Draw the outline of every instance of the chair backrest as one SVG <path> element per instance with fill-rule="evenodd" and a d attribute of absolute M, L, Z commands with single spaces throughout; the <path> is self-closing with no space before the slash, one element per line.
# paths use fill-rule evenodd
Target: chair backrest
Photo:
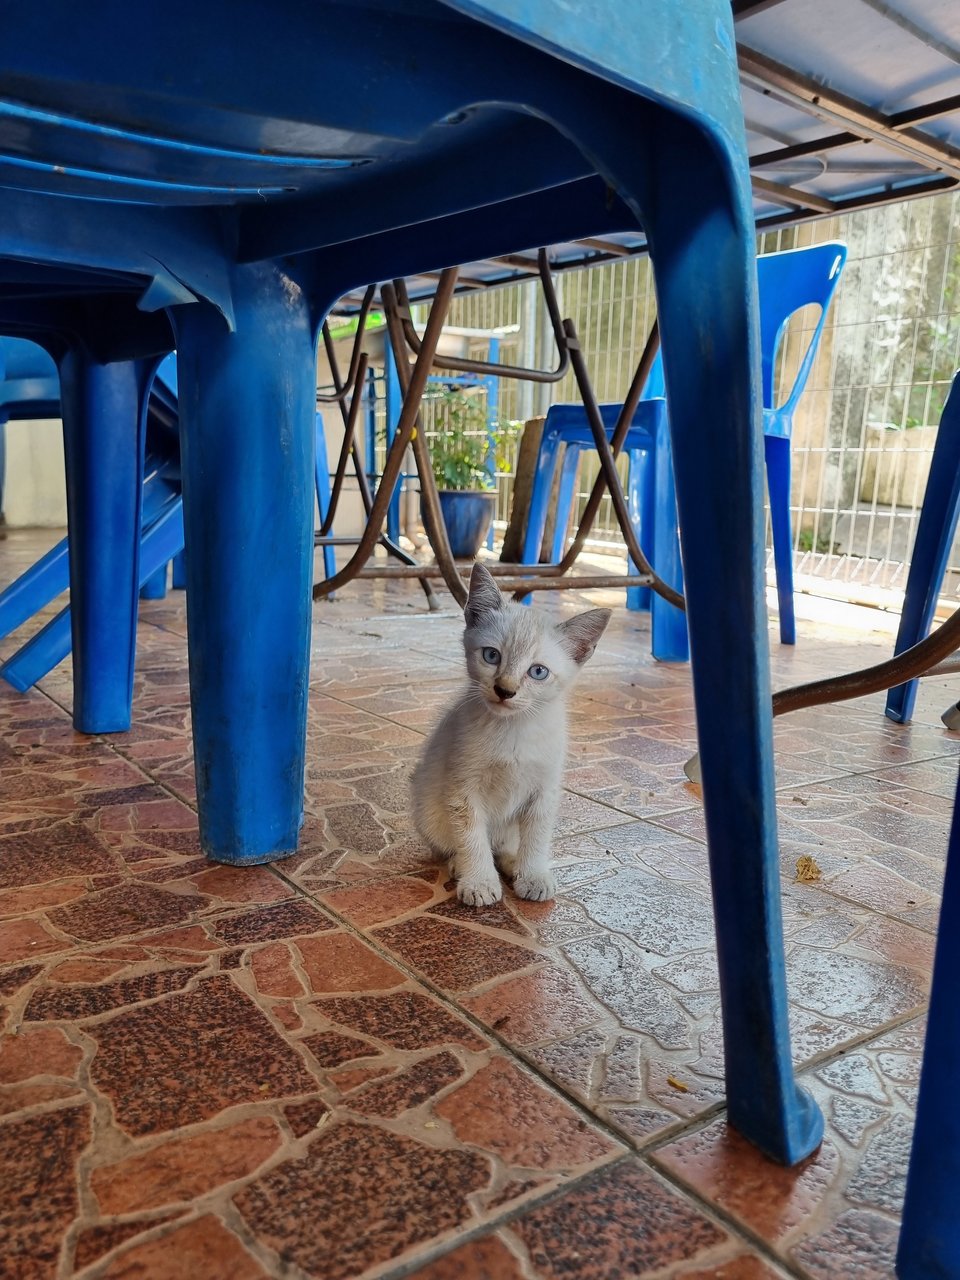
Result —
<path fill-rule="evenodd" d="M 760 256 L 757 260 L 761 335 L 762 376 L 762 402 L 765 409 L 773 409 L 775 363 L 779 343 L 791 316 L 806 305 L 815 304 L 821 308 L 819 318 L 788 396 L 781 407 L 785 417 L 791 413 L 805 386 L 814 360 L 831 299 L 839 281 L 847 255 L 846 246 L 839 242 L 829 242 L 798 249 Z M 643 399 L 664 397 L 665 393 L 662 359 L 659 352 L 644 388 Z"/>
<path fill-rule="evenodd" d="M 820 314 L 790 391 L 781 407 L 787 414 L 793 410 L 806 384 L 817 350 L 831 299 L 838 284 L 847 256 L 846 246 L 839 242 L 828 242 L 790 251 L 760 256 L 757 260 L 761 326 L 762 394 L 764 408 L 774 409 L 774 380 L 777 349 L 790 317 L 805 306 L 813 304 L 820 306 Z"/>

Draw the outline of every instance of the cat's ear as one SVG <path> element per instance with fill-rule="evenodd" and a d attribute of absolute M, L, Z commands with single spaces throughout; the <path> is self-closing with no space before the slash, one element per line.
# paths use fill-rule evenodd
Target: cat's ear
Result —
<path fill-rule="evenodd" d="M 486 616 L 503 608 L 504 600 L 493 576 L 481 562 L 476 562 L 473 567 L 470 581 L 468 598 L 464 607 L 465 619 L 468 627 L 476 625 Z"/>
<path fill-rule="evenodd" d="M 556 626 L 556 631 L 563 645 L 577 664 L 582 665 L 590 658 L 611 617 L 611 609 L 596 608 L 577 615 Z"/>

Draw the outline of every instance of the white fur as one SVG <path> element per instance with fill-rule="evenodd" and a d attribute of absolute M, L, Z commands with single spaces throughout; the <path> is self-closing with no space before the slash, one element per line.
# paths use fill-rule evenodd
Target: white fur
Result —
<path fill-rule="evenodd" d="M 517 896 L 535 900 L 552 898 L 556 887 L 550 868 L 550 845 L 558 808 L 566 748 L 566 698 L 582 664 L 589 658 L 609 619 L 610 610 L 594 609 L 557 624 L 545 613 L 505 601 L 488 569 L 475 563 L 465 613 L 464 643 L 469 684 L 431 734 L 413 777 L 414 818 L 419 833 L 437 855 L 449 859 L 460 900 L 471 905 L 488 905 L 502 898 L 502 889 L 496 863 L 511 878 Z M 538 663 L 551 673 L 545 680 L 535 680 L 528 672 Z M 482 658 L 484 647 L 499 650 L 500 658 L 495 666 Z M 494 686 L 515 695 L 502 701 Z"/>

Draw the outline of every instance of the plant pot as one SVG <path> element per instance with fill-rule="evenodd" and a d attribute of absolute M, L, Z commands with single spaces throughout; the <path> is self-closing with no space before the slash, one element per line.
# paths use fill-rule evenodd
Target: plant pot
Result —
<path fill-rule="evenodd" d="M 894 428 L 882 423 L 868 423 L 860 490 L 860 501 L 887 506 L 913 507 L 922 504 L 938 428 L 933 426 Z"/>
<path fill-rule="evenodd" d="M 439 490 L 440 505 L 453 555 L 457 559 L 474 559 L 485 539 L 493 521 L 497 491 L 489 490 Z"/>

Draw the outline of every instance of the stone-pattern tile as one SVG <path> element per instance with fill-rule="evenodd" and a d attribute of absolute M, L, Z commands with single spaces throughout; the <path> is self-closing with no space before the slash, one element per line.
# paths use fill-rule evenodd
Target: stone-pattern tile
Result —
<path fill-rule="evenodd" d="M 683 1263 L 695 1263 L 699 1268 L 728 1252 L 730 1238 L 725 1230 L 660 1181 L 650 1171 L 631 1159 L 605 1170 L 591 1180 L 544 1205 L 529 1210 L 510 1224 L 509 1234 L 518 1237 L 527 1251 L 536 1274 L 544 1280 L 557 1280 L 574 1274 L 586 1280 L 602 1280 L 614 1276 L 646 1276 L 656 1274 L 680 1274 Z"/>
<path fill-rule="evenodd" d="M 891 1276 L 908 1161 L 923 1038 L 923 1024 L 915 1022 L 883 1035 L 802 1077 L 823 1111 L 827 1128 L 821 1148 L 795 1169 L 785 1169 L 764 1158 L 721 1119 L 698 1132 L 678 1138 L 655 1153 L 654 1160 L 774 1247 L 784 1260 L 819 1280 L 870 1280 Z"/>
<path fill-rule="evenodd" d="M 0 1275 L 6 1280 L 31 1280 L 35 1277 L 55 1276 L 63 1233 L 76 1216 L 78 1205 L 76 1163 L 91 1134 L 91 1119 L 87 1106 L 72 1106 L 0 1121 L 0 1234 L 5 1242 L 0 1255 Z"/>
<path fill-rule="evenodd" d="M 136 1137 L 207 1119 L 234 1105 L 262 1100 L 267 1093 L 277 1096 L 310 1092 L 316 1086 L 300 1055 L 283 1040 L 266 1018 L 226 976 L 210 978 L 191 993 L 172 995 L 156 1004 L 138 1007 L 97 1023 L 89 1032 L 98 1044 L 91 1070 L 95 1086 L 111 1101 L 119 1128 Z M 155 1087 L 158 1077 L 166 1083 L 162 1092 Z"/>
<path fill-rule="evenodd" d="M 185 1275 L 420 1276 L 425 1280 L 670 1275 L 680 1280 L 771 1280 L 789 1273 L 863 1280 L 890 1273 L 920 1050 L 914 1017 L 925 1001 L 960 738 L 938 726 L 947 689 L 923 690 L 914 725 L 886 722 L 880 698 L 784 716 L 774 727 L 794 1056 L 827 1115 L 827 1142 L 805 1169 L 774 1171 L 722 1128 L 723 1050 L 700 790 L 681 773 L 696 736 L 688 669 L 649 660 L 649 619 L 618 610 L 573 699 L 566 788 L 554 844 L 560 893 L 552 903 L 503 902 L 479 911 L 457 903 L 445 866 L 431 860 L 410 824 L 408 780 L 420 742 L 461 682 L 460 611 L 426 616 L 416 586 L 363 582 L 315 611 L 304 825 L 297 854 L 272 868 L 217 867 L 204 858 L 198 841 L 182 595 L 142 604 L 132 731 L 92 740 L 72 732 L 69 660 L 27 696 L 0 687 L 0 1277 L 159 1280 Z M 796 648 L 772 647 L 775 687 L 862 665 L 884 646 L 805 624 Z M 0 568 L 26 553 L 32 534 L 0 542 Z M 814 857 L 821 879 L 796 883 L 797 858 Z M 689 1196 L 661 1182 L 655 1164 L 696 1189 Z M 744 1230 L 714 1222 L 704 1200 Z"/>

